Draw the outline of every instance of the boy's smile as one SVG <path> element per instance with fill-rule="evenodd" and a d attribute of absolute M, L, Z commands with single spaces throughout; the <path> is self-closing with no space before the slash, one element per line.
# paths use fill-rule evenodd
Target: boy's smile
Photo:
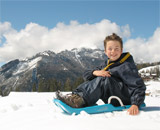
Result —
<path fill-rule="evenodd" d="M 108 57 L 110 60 L 111 61 L 115 61 L 121 56 L 122 52 L 122 48 L 119 42 L 120 41 L 115 41 L 111 40 L 113 41 L 109 41 L 108 40 L 107 45 L 105 49 L 105 53 Z"/>

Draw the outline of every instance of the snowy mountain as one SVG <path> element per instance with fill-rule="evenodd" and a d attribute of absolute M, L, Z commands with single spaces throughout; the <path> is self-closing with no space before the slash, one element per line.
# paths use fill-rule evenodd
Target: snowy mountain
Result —
<path fill-rule="evenodd" d="M 64 83 L 68 77 L 72 81 L 79 77 L 83 74 L 84 70 L 88 68 L 92 68 L 99 65 L 103 62 L 106 57 L 103 51 L 98 49 L 92 49 L 80 48 L 82 49 L 78 49 L 66 50 L 61 52 L 57 54 L 51 51 L 47 51 L 39 53 L 32 57 L 21 60 L 18 59 L 11 61 L 0 68 L 0 90 L 2 95 L 8 95 L 10 91 L 32 91 L 33 84 L 38 84 L 39 81 L 44 80 L 42 81 L 46 81 L 49 79 L 55 79 L 59 81 Z"/>

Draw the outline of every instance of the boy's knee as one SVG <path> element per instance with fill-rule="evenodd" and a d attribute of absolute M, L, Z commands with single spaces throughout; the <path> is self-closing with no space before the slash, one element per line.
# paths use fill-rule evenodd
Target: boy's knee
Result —
<path fill-rule="evenodd" d="M 98 80 L 107 80 L 112 77 L 97 77 Z"/>
<path fill-rule="evenodd" d="M 111 81 L 109 81 L 111 77 L 97 77 L 95 82 L 98 83 L 99 83 L 100 86 L 105 86 Z"/>
<path fill-rule="evenodd" d="M 108 80 L 108 77 L 97 77 L 95 81 L 98 82 L 105 82 L 103 81 Z"/>

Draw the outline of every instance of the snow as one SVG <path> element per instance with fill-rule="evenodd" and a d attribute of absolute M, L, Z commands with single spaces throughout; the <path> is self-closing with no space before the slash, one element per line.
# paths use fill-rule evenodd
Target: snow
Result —
<path fill-rule="evenodd" d="M 139 73 L 146 72 L 147 74 L 147 71 L 151 71 L 149 70 L 154 69 L 158 67 L 159 67 L 160 70 L 160 65 L 155 65 L 157 66 L 151 66 L 143 68 L 139 70 Z"/>
<path fill-rule="evenodd" d="M 160 97 L 160 81 L 148 81 L 150 82 L 146 82 L 147 88 L 146 92 L 150 93 L 150 95 L 156 97 Z"/>
<path fill-rule="evenodd" d="M 67 71 L 68 70 L 62 63 L 61 65 L 63 69 L 63 70 Z"/>
<path fill-rule="evenodd" d="M 22 72 L 35 68 L 37 66 L 37 62 L 41 60 L 42 58 L 43 57 L 38 57 L 34 59 L 27 62 L 23 62 L 18 65 L 18 70 L 17 70 L 12 74 L 15 75 L 16 75 Z"/>
<path fill-rule="evenodd" d="M 75 50 L 71 50 L 75 53 L 75 57 L 78 62 L 79 62 L 82 67 L 84 67 L 83 63 L 81 62 L 80 57 L 81 57 L 78 53 L 79 50 L 73 49 Z"/>
<path fill-rule="evenodd" d="M 52 130 L 50 129 L 59 130 L 98 130 L 154 130 L 160 130 L 160 94 L 158 90 L 160 90 L 160 82 L 151 81 L 146 83 L 147 85 L 147 90 L 153 93 L 149 96 L 146 96 L 145 102 L 147 107 L 140 111 L 140 114 L 136 116 L 127 115 L 127 111 L 123 111 L 117 112 L 97 114 L 90 115 L 84 112 L 78 115 L 69 115 L 65 114 L 57 107 L 55 105 L 52 101 L 56 93 L 43 93 L 31 92 L 33 93 L 25 92 L 11 92 L 9 96 L 5 97 L 0 97 L 0 129 L 3 130 Z M 102 100 L 98 100 L 98 104 L 102 104 Z"/>
<path fill-rule="evenodd" d="M 48 52 L 43 52 L 42 55 L 49 56 Z"/>

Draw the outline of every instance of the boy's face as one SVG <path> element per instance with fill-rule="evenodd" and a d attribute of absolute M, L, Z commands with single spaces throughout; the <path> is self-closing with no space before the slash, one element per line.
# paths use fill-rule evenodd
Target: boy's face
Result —
<path fill-rule="evenodd" d="M 123 49 L 122 49 L 119 41 L 109 41 L 108 40 L 107 45 L 105 49 L 105 53 L 111 61 L 115 61 L 121 56 Z"/>

